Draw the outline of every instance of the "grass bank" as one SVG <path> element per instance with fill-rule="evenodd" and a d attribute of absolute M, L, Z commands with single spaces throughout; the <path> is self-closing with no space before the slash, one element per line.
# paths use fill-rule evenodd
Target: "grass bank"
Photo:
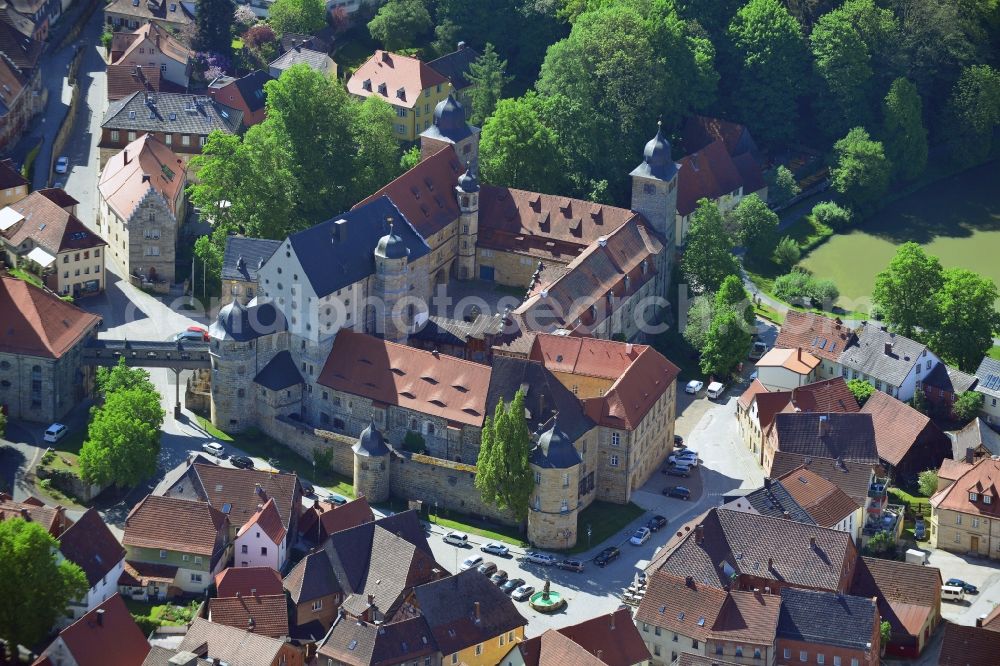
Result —
<path fill-rule="evenodd" d="M 577 543 L 574 547 L 561 552 L 568 554 L 575 554 L 584 552 L 609 539 L 645 513 L 645 510 L 633 503 L 622 505 L 601 501 L 595 501 L 578 515 Z M 592 531 L 588 539 L 588 528 Z"/>

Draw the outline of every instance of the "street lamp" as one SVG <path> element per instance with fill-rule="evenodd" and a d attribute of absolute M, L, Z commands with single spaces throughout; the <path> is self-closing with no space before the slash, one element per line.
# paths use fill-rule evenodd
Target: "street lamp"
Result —
<path fill-rule="evenodd" d="M 589 522 L 587 525 L 586 533 L 587 531 L 588 545 L 588 550 L 589 550 L 591 546 L 592 528 L 591 524 Z"/>

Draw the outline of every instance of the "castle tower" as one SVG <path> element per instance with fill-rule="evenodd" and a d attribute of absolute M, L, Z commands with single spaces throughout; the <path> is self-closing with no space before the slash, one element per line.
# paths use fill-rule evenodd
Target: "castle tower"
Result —
<path fill-rule="evenodd" d="M 535 479 L 540 479 L 535 485 L 530 502 L 527 531 L 529 542 L 543 548 L 563 549 L 573 547 L 577 541 L 577 521 L 579 509 L 579 484 L 582 459 L 570 438 L 558 425 L 557 420 L 553 417 L 547 430 L 538 435 L 537 443 L 530 453 L 530 466 Z"/>
<path fill-rule="evenodd" d="M 673 162 L 670 145 L 662 133 L 661 123 L 658 122 L 657 134 L 645 145 L 643 160 L 631 173 L 632 181 L 632 191 L 631 208 L 642 215 L 653 228 L 665 241 L 665 247 L 658 267 L 665 292 L 667 288 L 673 260 L 676 250 L 675 232 L 676 224 L 677 189 L 678 165 Z"/>
<path fill-rule="evenodd" d="M 421 158 L 422 160 L 438 152 L 449 145 L 453 146 L 462 164 L 466 167 L 472 162 L 478 159 L 479 137 L 480 129 L 467 124 L 464 106 L 450 93 L 447 98 L 436 105 L 434 112 L 433 124 L 420 134 Z"/>
<path fill-rule="evenodd" d="M 228 433 L 241 431 L 255 423 L 255 405 L 252 393 L 248 388 L 255 373 L 253 338 L 240 333 L 249 329 L 245 307 L 235 299 L 220 310 L 216 321 L 210 327 L 211 344 L 210 351 L 212 368 L 211 373 L 211 421 L 213 425 Z"/>
<path fill-rule="evenodd" d="M 376 323 L 376 330 L 381 332 L 385 340 L 405 343 L 412 318 L 411 306 L 404 306 L 400 301 L 409 294 L 409 273 L 408 260 L 409 250 L 401 237 L 393 232 L 393 221 L 389 219 L 389 232 L 380 239 L 374 252 L 376 267 L 374 293 L 375 298 L 381 302 L 381 307 L 377 307 L 380 321 Z"/>
<path fill-rule="evenodd" d="M 476 163 L 474 159 L 468 166 L 467 170 L 459 179 L 455 190 L 461 213 L 459 224 L 459 244 L 457 264 L 459 278 L 464 280 L 477 278 L 476 261 L 476 252 L 478 237 L 478 210 L 479 184 L 476 175 Z"/>
<path fill-rule="evenodd" d="M 364 495 L 369 503 L 383 502 L 389 499 L 390 491 L 390 451 L 373 420 L 361 433 L 357 442 L 352 448 L 354 456 L 353 471 L 353 483 L 356 496 Z"/>

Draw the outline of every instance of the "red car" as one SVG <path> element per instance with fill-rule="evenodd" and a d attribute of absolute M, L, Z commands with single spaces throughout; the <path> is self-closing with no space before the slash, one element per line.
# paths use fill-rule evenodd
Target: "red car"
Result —
<path fill-rule="evenodd" d="M 208 331 L 200 326 L 189 326 L 186 330 L 179 333 L 175 336 L 175 340 L 191 340 L 208 342 L 210 338 Z"/>

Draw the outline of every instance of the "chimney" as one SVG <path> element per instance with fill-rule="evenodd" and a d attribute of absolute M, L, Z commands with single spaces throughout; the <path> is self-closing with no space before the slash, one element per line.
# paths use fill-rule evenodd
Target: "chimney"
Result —
<path fill-rule="evenodd" d="M 129 162 L 129 158 L 127 148 L 123 150 L 123 161 L 126 166 Z"/>
<path fill-rule="evenodd" d="M 255 487 L 255 491 L 258 496 L 262 498 L 266 496 L 266 494 L 261 484 L 256 482 Z"/>
<path fill-rule="evenodd" d="M 810 547 L 811 549 L 815 549 L 816 545 L 816 542 L 815 537 L 810 537 Z"/>
<path fill-rule="evenodd" d="M 240 597 L 241 599 L 241 591 L 237 590 L 235 594 L 235 597 L 239 599 Z"/>
<path fill-rule="evenodd" d="M 771 485 L 771 480 L 769 477 L 765 477 L 764 480 L 764 488 L 766 489 L 770 489 Z"/>
<path fill-rule="evenodd" d="M 610 628 L 612 631 L 615 630 L 615 614 L 612 612 L 610 615 Z"/>
<path fill-rule="evenodd" d="M 474 601 L 474 617 L 477 624 L 481 622 L 481 610 L 479 601 Z"/>
<path fill-rule="evenodd" d="M 773 558 L 769 558 L 768 561 L 768 571 L 772 570 L 773 568 Z"/>
<path fill-rule="evenodd" d="M 457 49 L 460 50 L 466 48 L 466 42 L 464 41 L 459 41 L 457 45 Z"/>
<path fill-rule="evenodd" d="M 596 654 L 597 659 L 601 661 L 604 661 L 602 660 L 603 650 L 601 649 L 597 649 Z"/>
<path fill-rule="evenodd" d="M 701 545 L 704 541 L 704 524 L 698 524 L 695 529 L 696 539 L 696 544 Z"/>
<path fill-rule="evenodd" d="M 871 599 L 872 606 L 873 608 L 877 607 L 877 596 L 873 596 Z"/>
<path fill-rule="evenodd" d="M 96 617 L 98 626 L 104 626 L 104 619 L 105 609 L 99 608 L 96 612 Z"/>
<path fill-rule="evenodd" d="M 374 606 L 375 597 L 374 594 L 370 593 L 367 596 L 367 598 L 369 606 Z"/>
<path fill-rule="evenodd" d="M 27 508 L 22 506 L 19 510 L 19 511 L 21 515 L 25 520 L 29 519 L 29 512 Z"/>
<path fill-rule="evenodd" d="M 884 344 L 884 353 L 887 357 L 892 355 L 893 345 L 891 342 L 888 342 Z"/>
<path fill-rule="evenodd" d="M 691 587 L 695 586 L 694 585 L 694 581 L 693 576 L 686 576 L 685 581 L 686 586 Z"/>
<path fill-rule="evenodd" d="M 790 519 L 790 512 L 786 510 L 787 511 L 783 511 L 782 516 L 783 519 Z"/>
<path fill-rule="evenodd" d="M 826 437 L 829 433 L 829 417 L 826 415 L 820 415 L 818 425 L 818 433 L 819 437 Z"/>
<path fill-rule="evenodd" d="M 975 626 L 978 628 L 982 628 L 986 615 L 981 615 L 976 618 L 976 621 Z"/>

